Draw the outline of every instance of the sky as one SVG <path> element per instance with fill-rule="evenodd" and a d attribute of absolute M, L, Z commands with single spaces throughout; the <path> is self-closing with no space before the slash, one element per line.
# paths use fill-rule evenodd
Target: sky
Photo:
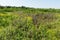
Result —
<path fill-rule="evenodd" d="M 60 0 L 0 0 L 0 5 L 5 6 L 24 6 L 28 7 L 41 8 L 60 8 Z"/>

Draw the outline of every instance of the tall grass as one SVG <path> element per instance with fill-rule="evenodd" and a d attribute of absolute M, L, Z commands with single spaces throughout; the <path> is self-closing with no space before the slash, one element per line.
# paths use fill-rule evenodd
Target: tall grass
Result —
<path fill-rule="evenodd" d="M 3 11 L 1 8 L 0 10 L 4 12 L 0 12 L 0 40 L 60 40 L 60 13 L 57 12 L 57 13 L 53 11 L 49 11 L 52 10 L 54 9 L 51 9 L 47 11 L 45 9 L 41 9 L 40 11 L 40 9 L 26 8 L 19 8 L 21 9 L 15 8 L 11 8 L 11 10 L 12 10 L 14 11 L 10 11 L 10 8 L 10 7 L 7 8 L 3 10 L 7 10 L 8 11 Z M 56 10 L 57 10 L 57 9 L 56 8 Z M 42 11 L 41 12 L 41 10 L 42 10 Z"/>

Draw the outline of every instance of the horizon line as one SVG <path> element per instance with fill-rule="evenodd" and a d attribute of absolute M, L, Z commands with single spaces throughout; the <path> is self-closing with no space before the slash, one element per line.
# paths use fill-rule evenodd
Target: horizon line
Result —
<path fill-rule="evenodd" d="M 35 7 L 23 6 L 26 7 L 33 8 L 37 8 L 48 9 L 60 9 L 60 8 L 48 7 Z M 1 6 L 6 6 L 17 7 L 22 7 L 23 5 L 22 6 L 18 6 L 10 5 L 0 5 Z"/>

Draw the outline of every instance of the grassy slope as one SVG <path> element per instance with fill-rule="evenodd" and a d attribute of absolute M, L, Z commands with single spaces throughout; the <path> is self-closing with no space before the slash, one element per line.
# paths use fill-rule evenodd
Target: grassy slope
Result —
<path fill-rule="evenodd" d="M 33 8 L 3 8 L 3 9 L 0 8 L 0 38 L 1 40 L 60 40 L 60 12 L 59 12 L 60 10 L 59 9 L 55 9 L 53 10 L 53 9 L 49 9 L 49 10 L 48 9 L 33 9 Z M 54 11 L 54 10 L 56 10 Z M 52 10 L 52 11 L 51 11 Z M 58 11 L 57 11 L 58 10 Z"/>

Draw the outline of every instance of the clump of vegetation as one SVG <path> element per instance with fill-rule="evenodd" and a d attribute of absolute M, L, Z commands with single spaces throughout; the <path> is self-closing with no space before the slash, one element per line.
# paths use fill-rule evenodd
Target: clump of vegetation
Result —
<path fill-rule="evenodd" d="M 13 7 L 7 6 L 9 7 L 0 7 L 0 12 L 1 10 L 0 15 L 0 40 L 60 40 L 60 11 L 59 13 L 60 9 L 37 9 L 25 7 L 24 6 L 20 7 Z"/>

